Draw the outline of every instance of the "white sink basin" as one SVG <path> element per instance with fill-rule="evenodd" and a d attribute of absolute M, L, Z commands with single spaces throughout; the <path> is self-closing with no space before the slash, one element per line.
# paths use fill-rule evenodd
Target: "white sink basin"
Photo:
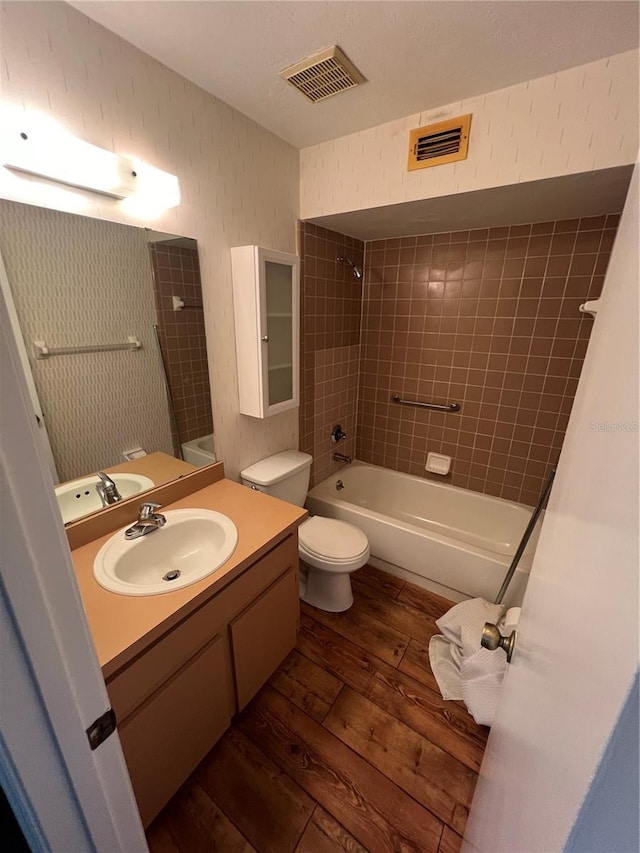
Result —
<path fill-rule="evenodd" d="M 96 485 L 101 481 L 95 474 L 64 483 L 55 488 L 56 499 L 65 524 L 66 524 L 104 507 L 96 490 Z M 153 487 L 155 483 L 149 478 L 142 475 L 130 473 L 110 474 L 123 498 L 128 498 Z"/>
<path fill-rule="evenodd" d="M 197 582 L 219 569 L 234 552 L 238 539 L 236 526 L 227 516 L 214 511 L 202 509 L 182 509 L 163 512 L 167 520 L 164 526 L 134 540 L 125 540 L 123 529 L 114 534 L 100 549 L 94 562 L 94 576 L 98 583 L 111 592 L 127 595 L 151 595 L 171 592 Z"/>

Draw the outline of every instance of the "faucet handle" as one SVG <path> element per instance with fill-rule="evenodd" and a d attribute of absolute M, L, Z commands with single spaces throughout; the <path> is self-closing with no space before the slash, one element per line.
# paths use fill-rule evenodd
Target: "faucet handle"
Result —
<path fill-rule="evenodd" d="M 331 442 L 336 443 L 346 440 L 347 436 L 345 432 L 342 429 L 341 425 L 337 423 L 334 427 L 331 433 Z"/>
<path fill-rule="evenodd" d="M 139 520 L 143 521 L 148 519 L 154 515 L 155 511 L 161 507 L 161 503 L 151 502 L 146 502 L 141 505 L 139 512 Z"/>

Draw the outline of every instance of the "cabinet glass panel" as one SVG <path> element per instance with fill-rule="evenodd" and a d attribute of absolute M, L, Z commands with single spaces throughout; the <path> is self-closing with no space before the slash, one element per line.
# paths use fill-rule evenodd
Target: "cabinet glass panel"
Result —
<path fill-rule="evenodd" d="M 291 399 L 293 392 L 293 364 L 292 270 L 291 266 L 266 260 L 265 266 L 268 351 L 268 397 L 270 406 Z"/>

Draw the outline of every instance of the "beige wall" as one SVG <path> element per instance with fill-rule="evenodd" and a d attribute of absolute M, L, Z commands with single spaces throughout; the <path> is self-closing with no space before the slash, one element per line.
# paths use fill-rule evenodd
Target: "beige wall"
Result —
<path fill-rule="evenodd" d="M 301 219 L 309 218 L 590 171 L 634 163 L 638 148 L 638 51 L 629 51 L 575 68 L 405 118 L 301 150 Z M 411 129 L 466 113 L 473 113 L 468 160 L 412 172 L 407 171 L 408 137 Z"/>
<path fill-rule="evenodd" d="M 63 123 L 69 131 L 91 143 L 124 154 L 132 154 L 179 176 L 183 202 L 152 221 L 140 219 L 125 211 L 121 202 L 81 191 L 64 190 L 34 179 L 20 178 L 0 169 L 0 196 L 11 199 L 190 236 L 198 240 L 201 267 L 217 452 L 230 476 L 236 476 L 240 468 L 272 452 L 298 445 L 298 417 L 295 409 L 260 422 L 238 414 L 230 256 L 229 249 L 233 245 L 258 244 L 286 251 L 295 251 L 295 223 L 298 210 L 298 153 L 294 148 L 65 4 L 54 2 L 8 2 L 0 8 L 1 53 L 0 94 L 4 103 L 39 111 Z"/>
<path fill-rule="evenodd" d="M 65 481 L 124 462 L 123 452 L 141 446 L 148 452 L 159 451 L 172 452 L 170 423 L 159 358 L 153 333 L 156 316 L 151 265 L 145 230 L 0 200 L 0 245 L 7 272 L 60 480 Z M 51 347 L 67 347 L 126 342 L 129 335 L 143 343 L 139 351 L 87 353 L 38 360 L 32 357 L 34 340 L 43 340 Z"/>

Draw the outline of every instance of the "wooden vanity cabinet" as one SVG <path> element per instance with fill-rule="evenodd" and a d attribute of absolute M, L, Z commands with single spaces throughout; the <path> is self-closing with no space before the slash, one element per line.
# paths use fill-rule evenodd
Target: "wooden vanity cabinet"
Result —
<path fill-rule="evenodd" d="M 192 772 L 228 727 L 230 719 L 227 689 L 228 650 L 221 635 L 217 635 L 210 643 L 155 692 L 118 727 L 119 735 L 143 824 L 148 825 Z"/>
<path fill-rule="evenodd" d="M 230 628 L 236 679 L 236 693 L 238 710 L 242 710 L 296 644 L 299 621 L 299 592 L 297 571 L 292 568 L 271 585 L 260 597 L 231 622 Z"/>
<path fill-rule="evenodd" d="M 107 690 L 118 721 L 118 731 L 143 822 L 146 827 L 190 774 L 228 727 L 234 713 L 241 710 L 266 681 L 295 645 L 299 623 L 298 562 L 297 535 L 291 535 L 251 566 L 107 680 Z"/>

